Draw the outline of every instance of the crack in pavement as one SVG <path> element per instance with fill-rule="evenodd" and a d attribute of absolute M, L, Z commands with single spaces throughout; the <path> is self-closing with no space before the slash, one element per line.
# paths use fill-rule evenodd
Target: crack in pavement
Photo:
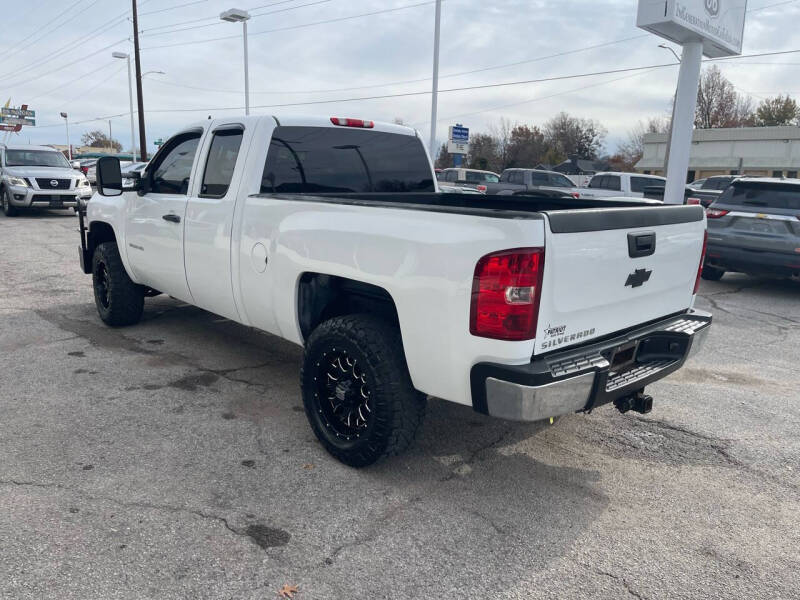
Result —
<path fill-rule="evenodd" d="M 108 496 L 95 496 L 81 489 L 55 482 L 47 483 L 9 479 L 0 479 L 0 485 L 11 485 L 21 487 L 32 487 L 46 489 L 58 489 L 75 494 L 91 502 L 107 502 L 121 507 L 135 509 L 135 508 L 167 512 L 173 514 L 184 514 L 193 515 L 200 518 L 217 522 L 230 532 L 239 537 L 247 538 L 253 543 L 265 549 L 251 531 L 252 526 L 245 530 L 234 527 L 226 517 L 205 512 L 199 509 L 138 501 L 124 501 Z"/>
<path fill-rule="evenodd" d="M 603 570 L 585 565 L 581 565 L 599 575 L 610 578 L 621 583 L 629 594 L 640 600 L 647 600 L 647 597 L 633 589 L 625 578 Z"/>

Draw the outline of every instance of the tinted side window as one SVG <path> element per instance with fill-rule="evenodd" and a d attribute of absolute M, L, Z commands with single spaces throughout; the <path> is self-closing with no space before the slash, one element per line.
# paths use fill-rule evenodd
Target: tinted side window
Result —
<path fill-rule="evenodd" d="M 605 189 L 616 191 L 621 191 L 621 187 L 620 176 L 612 175 L 606 175 L 604 185 Z"/>
<path fill-rule="evenodd" d="M 482 183 L 487 181 L 487 174 L 475 171 L 466 171 L 466 176 L 465 178 L 467 182 L 476 183 Z"/>
<path fill-rule="evenodd" d="M 550 185 L 558 187 L 574 187 L 575 185 L 570 179 L 563 175 L 557 174 L 549 174 L 550 180 Z"/>
<path fill-rule="evenodd" d="M 516 184 L 520 184 L 524 183 L 523 174 L 517 171 L 511 171 L 508 178 L 509 183 Z"/>
<path fill-rule="evenodd" d="M 589 188 L 598 189 L 602 188 L 605 180 L 605 176 L 593 176 L 588 186 Z"/>
<path fill-rule="evenodd" d="M 451 171 L 447 171 L 445 180 L 449 182 L 453 182 L 457 181 L 457 171 L 453 170 L 449 170 Z"/>
<path fill-rule="evenodd" d="M 531 184 L 537 186 L 545 186 L 549 185 L 550 181 L 547 173 L 543 173 L 531 172 Z"/>
<path fill-rule="evenodd" d="M 244 131 L 240 129 L 229 129 L 220 131 L 214 133 L 210 149 L 208 155 L 200 193 L 201 196 L 221 198 L 226 194 L 231 183 Z"/>
<path fill-rule="evenodd" d="M 158 161 L 152 168 L 153 175 L 150 189 L 150 193 L 174 194 L 187 195 L 190 175 L 201 133 L 194 132 L 179 136 L 173 140 L 174 145 L 158 157 Z"/>
<path fill-rule="evenodd" d="M 631 191 L 634 192 L 640 193 L 644 192 L 644 188 L 647 186 L 664 186 L 665 184 L 663 181 L 656 179 L 640 177 L 631 177 Z"/>
<path fill-rule="evenodd" d="M 422 142 L 415 136 L 341 127 L 307 127 L 279 126 L 274 129 L 262 176 L 261 193 L 287 193 L 406 192 L 434 192 L 433 175 Z"/>

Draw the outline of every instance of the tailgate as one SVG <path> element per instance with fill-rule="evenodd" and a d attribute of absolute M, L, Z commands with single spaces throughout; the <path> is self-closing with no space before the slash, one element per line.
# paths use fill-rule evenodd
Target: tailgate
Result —
<path fill-rule="evenodd" d="M 591 209 L 543 212 L 547 218 L 545 241 L 545 265 L 534 354 L 565 348 L 652 321 L 687 309 L 691 306 L 706 227 L 704 209 L 699 206 L 658 206 L 651 207 Z"/>

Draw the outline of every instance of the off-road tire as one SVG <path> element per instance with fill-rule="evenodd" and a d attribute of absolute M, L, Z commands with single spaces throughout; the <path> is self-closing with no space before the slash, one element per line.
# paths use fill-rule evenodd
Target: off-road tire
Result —
<path fill-rule="evenodd" d="M 726 271 L 718 268 L 704 265 L 701 274 L 702 279 L 710 281 L 717 281 L 722 278 Z"/>
<path fill-rule="evenodd" d="M 139 321 L 143 312 L 145 288 L 133 282 L 128 275 L 121 260 L 116 242 L 106 242 L 98 245 L 94 251 L 92 265 L 92 272 L 95 302 L 100 318 L 109 326 L 118 327 L 132 325 Z"/>
<path fill-rule="evenodd" d="M 400 454 L 410 446 L 423 419 L 427 397 L 414 389 L 408 372 L 399 330 L 384 320 L 368 315 L 359 314 L 333 318 L 319 325 L 308 338 L 305 348 L 301 377 L 301 386 L 306 415 L 316 436 L 329 453 L 342 462 L 353 467 L 365 467 L 384 457 Z M 369 395 L 369 409 L 363 431 L 353 435 L 337 432 L 343 425 L 323 402 L 333 404 L 320 389 L 320 381 L 326 381 L 331 356 L 343 356 L 353 361 L 353 373 L 360 372 Z"/>
<path fill-rule="evenodd" d="M 17 216 L 18 212 L 17 208 L 11 204 L 10 191 L 4 190 L 2 198 L 2 203 L 4 215 L 8 217 L 12 217 Z"/>

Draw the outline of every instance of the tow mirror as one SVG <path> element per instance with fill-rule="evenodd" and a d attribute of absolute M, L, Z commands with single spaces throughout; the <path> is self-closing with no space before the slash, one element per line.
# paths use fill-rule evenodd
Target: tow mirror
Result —
<path fill-rule="evenodd" d="M 122 194 L 123 190 L 123 184 L 119 158 L 113 157 L 102 157 L 97 161 L 96 168 L 96 175 L 98 192 L 103 196 L 118 196 Z"/>

